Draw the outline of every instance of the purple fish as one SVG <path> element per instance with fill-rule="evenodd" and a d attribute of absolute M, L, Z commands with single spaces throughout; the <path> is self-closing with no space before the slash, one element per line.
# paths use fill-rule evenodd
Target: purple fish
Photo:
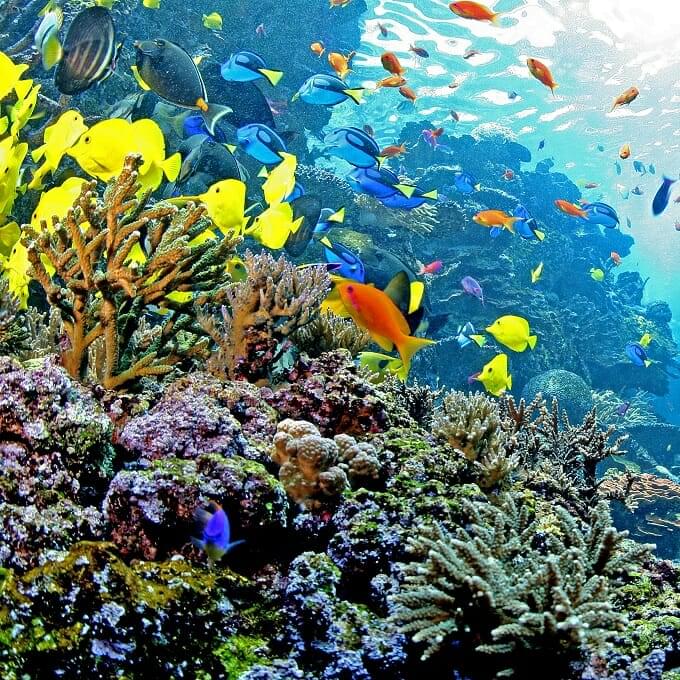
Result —
<path fill-rule="evenodd" d="M 631 401 L 627 401 L 622 403 L 616 408 L 616 414 L 621 417 L 624 417 L 629 409 L 631 405 Z"/>
<path fill-rule="evenodd" d="M 208 510 L 199 507 L 194 514 L 195 519 L 202 530 L 202 539 L 192 538 L 193 544 L 206 552 L 210 567 L 219 560 L 235 546 L 244 541 L 230 542 L 230 526 L 228 518 L 223 508 L 218 504 L 211 501 Z"/>
<path fill-rule="evenodd" d="M 484 300 L 483 291 L 481 286 L 478 281 L 473 278 L 469 276 L 465 276 L 460 282 L 463 289 L 466 293 L 477 298 L 484 304 Z"/>

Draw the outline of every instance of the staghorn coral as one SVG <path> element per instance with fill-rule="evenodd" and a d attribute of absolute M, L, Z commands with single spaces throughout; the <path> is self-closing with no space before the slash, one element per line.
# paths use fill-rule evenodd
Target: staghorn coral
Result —
<path fill-rule="evenodd" d="M 371 338 L 369 333 L 355 324 L 352 319 L 345 319 L 331 313 L 321 313 L 305 326 L 295 333 L 293 339 L 297 347 L 311 357 L 317 357 L 325 352 L 340 349 L 346 349 L 354 357 L 371 343 Z"/>
<path fill-rule="evenodd" d="M 481 488 L 488 489 L 502 482 L 518 466 L 518 454 L 508 449 L 508 435 L 502 427 L 501 414 L 497 402 L 478 392 L 471 395 L 454 391 L 446 395 L 441 406 L 435 412 L 432 427 L 432 431 L 436 438 L 447 443 L 458 453 L 470 461 L 474 461 L 477 472 L 477 482 Z"/>
<path fill-rule="evenodd" d="M 279 423 L 274 440 L 274 448 L 271 455 L 272 460 L 280 466 L 279 477 L 290 497 L 299 503 L 312 507 L 318 506 L 320 497 L 330 498 L 339 496 L 348 485 L 346 473 L 338 466 L 339 447 L 333 440 L 323 438 L 316 427 L 309 422 L 286 419 Z"/>
<path fill-rule="evenodd" d="M 267 384 L 270 370 L 286 349 L 286 340 L 292 333 L 306 324 L 317 314 L 321 302 L 326 295 L 330 284 L 328 275 L 324 267 L 314 266 L 298 269 L 283 256 L 276 260 L 268 253 L 257 254 L 247 251 L 244 258 L 247 275 L 246 280 L 229 286 L 226 293 L 227 305 L 222 307 L 222 321 L 206 315 L 200 317 L 201 325 L 217 345 L 217 350 L 208 360 L 208 370 L 215 375 L 227 379 L 244 379 L 260 385 Z"/>
<path fill-rule="evenodd" d="M 62 223 L 55 221 L 53 234 L 44 225 L 40 233 L 26 225 L 22 241 L 27 248 L 33 276 L 45 290 L 49 303 L 60 310 L 69 345 L 61 350 L 61 361 L 71 376 L 83 379 L 90 371 L 106 389 L 121 388 L 144 376 L 158 376 L 170 372 L 173 365 L 185 359 L 207 355 L 207 338 L 197 339 L 200 332 L 190 311 L 191 301 L 199 305 L 219 300 L 225 283 L 223 263 L 235 244 L 234 239 L 208 240 L 197 246 L 189 246 L 190 240 L 210 227 L 204 207 L 190 207 L 184 211 L 162 204 L 146 207 L 146 201 L 135 198 L 140 155 L 127 156 L 121 175 L 108 186 L 102 199 L 95 197 L 95 182 L 84 185 L 80 196 Z M 139 323 L 151 306 L 165 304 L 169 311 L 152 331 Z M 143 231 L 145 235 L 146 260 L 140 265 L 128 259 L 133 248 L 140 243 Z M 56 270 L 55 278 L 49 275 L 40 257 L 45 257 Z M 183 302 L 167 297 L 171 292 L 190 298 Z"/>
<path fill-rule="evenodd" d="M 24 314 L 19 310 L 19 301 L 10 293 L 7 279 L 0 277 L 0 355 L 18 354 L 26 350 L 28 346 L 29 332 Z"/>
<path fill-rule="evenodd" d="M 583 645 L 597 648 L 624 626 L 625 616 L 616 609 L 610 595 L 621 576 L 641 563 L 650 548 L 630 541 L 611 526 L 606 503 L 597 505 L 587 526 L 558 506 L 545 517 L 531 512 L 527 504 L 510 494 L 503 494 L 496 503 L 464 502 L 471 522 L 451 535 L 438 524 L 423 526 L 418 535 L 407 540 L 417 560 L 403 565 L 403 585 L 391 599 L 393 620 L 418 643 L 424 643 L 423 659 L 437 653 L 450 654 L 454 640 L 462 646 L 461 656 L 475 650 L 474 667 L 484 664 L 496 672 L 496 677 L 530 677 L 531 666 L 549 659 L 555 677 L 563 677 L 557 668 L 583 656 Z"/>

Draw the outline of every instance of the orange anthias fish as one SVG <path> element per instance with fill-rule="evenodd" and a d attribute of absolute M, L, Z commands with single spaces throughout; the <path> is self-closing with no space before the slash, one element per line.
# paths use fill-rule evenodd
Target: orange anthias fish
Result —
<path fill-rule="evenodd" d="M 399 87 L 399 93 L 408 100 L 414 103 L 417 99 L 417 95 L 413 89 L 406 85 L 402 85 L 404 86 Z"/>
<path fill-rule="evenodd" d="M 504 172 L 502 176 L 504 180 L 509 181 L 513 180 L 515 177 L 514 171 L 511 169 L 507 168 Z"/>
<path fill-rule="evenodd" d="M 619 153 L 619 157 L 624 160 L 630 157 L 631 153 L 630 145 L 626 143 L 620 148 Z"/>
<path fill-rule="evenodd" d="M 586 211 L 574 204 L 568 201 L 562 199 L 558 199 L 554 201 L 555 206 L 564 213 L 570 216 L 575 217 L 580 217 L 587 220 L 587 215 Z"/>
<path fill-rule="evenodd" d="M 348 313 L 357 324 L 368 331 L 374 341 L 385 351 L 391 351 L 395 346 L 403 362 L 403 377 L 405 378 L 409 370 L 412 356 L 419 350 L 428 345 L 435 344 L 433 340 L 411 336 L 408 322 L 393 301 L 384 291 L 372 286 L 351 281 L 338 283 L 336 288 Z"/>
<path fill-rule="evenodd" d="M 550 89 L 554 96 L 554 91 L 558 86 L 554 79 L 549 67 L 537 59 L 533 58 L 527 58 L 527 65 L 531 74 L 540 82 Z"/>
<path fill-rule="evenodd" d="M 379 155 L 384 158 L 391 158 L 399 156 L 407 152 L 407 149 L 405 143 L 398 145 L 390 145 L 386 147 L 381 150 Z"/>
<path fill-rule="evenodd" d="M 614 99 L 610 112 L 620 106 L 629 104 L 639 96 L 639 90 L 634 86 L 627 89 Z"/>
<path fill-rule="evenodd" d="M 622 262 L 622 258 L 621 257 L 616 251 L 612 251 L 610 254 L 610 258 L 613 263 L 615 266 L 619 266 Z"/>
<path fill-rule="evenodd" d="M 350 63 L 355 54 L 354 50 L 345 56 L 337 52 L 332 52 L 328 54 L 328 61 L 329 63 L 336 73 L 338 77 L 344 80 L 347 75 L 351 70 Z"/>
<path fill-rule="evenodd" d="M 352 0 L 329 0 L 330 6 L 331 8 L 336 7 L 344 7 L 348 5 L 351 1 Z"/>
<path fill-rule="evenodd" d="M 451 2 L 449 5 L 450 10 L 459 16 L 463 18 L 481 21 L 490 21 L 496 24 L 501 15 L 494 12 L 486 6 L 480 3 L 472 1 L 460 1 L 458 2 Z"/>
<path fill-rule="evenodd" d="M 310 46 L 310 50 L 319 57 L 321 57 L 325 51 L 325 47 L 322 41 L 313 42 Z"/>
<path fill-rule="evenodd" d="M 394 75 L 402 76 L 406 71 L 402 65 L 394 52 L 384 52 L 381 56 L 381 62 L 385 70 L 386 70 Z"/>
<path fill-rule="evenodd" d="M 393 75 L 385 78 L 381 80 L 376 84 L 376 88 L 385 87 L 400 87 L 406 84 L 406 80 L 402 76 L 398 75 Z"/>
<path fill-rule="evenodd" d="M 479 212 L 473 217 L 473 221 L 481 225 L 489 228 L 500 227 L 507 230 L 511 233 L 515 233 L 514 223 L 520 218 L 508 215 L 505 211 L 499 210 L 484 210 Z"/>

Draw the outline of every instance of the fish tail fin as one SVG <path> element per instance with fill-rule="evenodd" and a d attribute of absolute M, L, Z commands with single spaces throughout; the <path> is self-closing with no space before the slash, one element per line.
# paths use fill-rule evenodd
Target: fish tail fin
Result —
<path fill-rule="evenodd" d="M 504 221 L 502 226 L 513 234 L 515 233 L 515 223 L 520 219 L 516 217 L 510 217 Z"/>
<path fill-rule="evenodd" d="M 32 160 L 37 163 L 45 155 L 47 148 L 47 144 L 44 144 L 34 150 L 31 154 Z"/>
<path fill-rule="evenodd" d="M 42 165 L 36 169 L 30 182 L 28 185 L 28 189 L 35 190 L 40 190 L 44 188 L 43 179 L 47 174 L 49 170 L 47 162 Z"/>
<path fill-rule="evenodd" d="M 559 85 L 555 83 L 550 87 L 553 96 L 555 95 L 554 91 L 559 88 Z"/>
<path fill-rule="evenodd" d="M 535 347 L 537 340 L 537 336 L 535 335 L 530 335 L 528 338 L 528 343 L 529 347 L 533 350 Z"/>
<path fill-rule="evenodd" d="M 214 136 L 216 126 L 219 120 L 228 114 L 232 113 L 233 111 L 230 107 L 214 104 L 207 104 L 206 110 L 200 110 L 200 115 L 202 116 L 209 133 Z"/>
<path fill-rule="evenodd" d="M 276 86 L 283 76 L 284 75 L 283 71 L 262 68 L 257 71 L 264 76 L 272 86 Z"/>
<path fill-rule="evenodd" d="M 346 89 L 342 91 L 357 104 L 360 104 L 362 100 L 364 92 L 364 88 L 355 88 L 351 89 Z"/>
<path fill-rule="evenodd" d="M 436 341 L 430 339 L 404 335 L 398 342 L 397 349 L 398 350 L 403 363 L 402 369 L 400 369 L 400 373 L 403 373 L 405 379 L 410 369 L 410 365 L 413 355 L 421 349 L 425 347 L 436 343 Z"/>
<path fill-rule="evenodd" d="M 500 24 L 501 14 L 502 13 L 493 13 L 490 19 L 491 23 L 497 26 Z"/>
<path fill-rule="evenodd" d="M 512 389 L 512 375 L 508 374 L 507 380 L 506 383 L 506 387 L 508 390 Z"/>
<path fill-rule="evenodd" d="M 652 360 L 646 359 L 644 362 L 645 367 L 648 367 L 654 363 Z"/>
<path fill-rule="evenodd" d="M 346 208 L 342 207 L 334 213 L 328 217 L 328 221 L 330 222 L 343 223 L 345 218 L 345 209 Z"/>
<path fill-rule="evenodd" d="M 173 182 L 176 180 L 180 172 L 182 164 L 182 156 L 177 152 L 166 159 L 162 164 L 162 169 L 167 179 Z"/>
<path fill-rule="evenodd" d="M 438 193 L 436 189 L 422 194 L 423 199 L 424 198 L 435 200 L 438 198 Z"/>
<path fill-rule="evenodd" d="M 474 189 L 477 191 L 481 190 L 481 185 L 482 184 L 478 183 L 474 185 Z"/>
<path fill-rule="evenodd" d="M 23 99 L 26 98 L 31 89 L 33 84 L 33 80 L 19 80 L 15 85 L 14 89 L 16 94 L 19 99 Z"/>
<path fill-rule="evenodd" d="M 416 190 L 416 186 L 402 184 L 398 184 L 393 186 L 401 193 L 407 198 L 411 198 Z"/>
<path fill-rule="evenodd" d="M 545 238 L 545 233 L 539 230 L 535 230 L 534 233 L 539 241 L 543 241 Z"/>

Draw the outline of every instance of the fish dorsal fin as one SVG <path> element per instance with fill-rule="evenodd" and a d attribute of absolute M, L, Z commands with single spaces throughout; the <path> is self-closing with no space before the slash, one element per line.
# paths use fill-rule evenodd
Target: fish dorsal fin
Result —
<path fill-rule="evenodd" d="M 420 308 L 423 298 L 425 290 L 425 284 L 421 281 L 415 281 L 410 283 L 410 295 L 408 309 L 408 314 L 412 314 Z"/>
<path fill-rule="evenodd" d="M 409 308 L 410 296 L 410 281 L 407 273 L 402 270 L 395 275 L 389 282 L 383 291 L 401 311 L 407 312 Z"/>

